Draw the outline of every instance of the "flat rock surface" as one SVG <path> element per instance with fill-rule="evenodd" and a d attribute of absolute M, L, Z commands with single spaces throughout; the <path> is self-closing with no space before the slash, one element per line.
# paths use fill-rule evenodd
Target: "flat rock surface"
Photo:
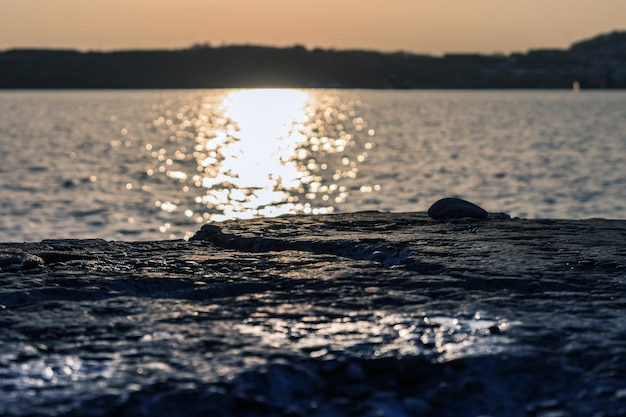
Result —
<path fill-rule="evenodd" d="M 487 220 L 464 219 L 435 222 L 423 213 L 363 213 L 319 216 L 297 216 L 219 223 L 203 227 L 193 241 L 111 242 L 100 240 L 52 240 L 35 243 L 2 243 L 0 251 L 0 415 L 7 416 L 440 416 L 626 416 L 626 221 L 592 220 L 519 220 L 491 214 Z"/>

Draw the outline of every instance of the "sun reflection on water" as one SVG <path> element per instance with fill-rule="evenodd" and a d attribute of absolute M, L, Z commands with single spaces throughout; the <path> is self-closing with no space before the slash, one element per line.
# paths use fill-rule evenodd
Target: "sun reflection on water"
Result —
<path fill-rule="evenodd" d="M 307 142 L 307 137 L 300 132 L 307 120 L 305 105 L 309 96 L 304 92 L 293 90 L 245 90 L 229 94 L 223 102 L 222 129 L 210 136 L 198 135 L 194 155 L 198 163 L 198 173 L 193 179 L 196 186 L 207 189 L 205 194 L 195 201 L 222 213 L 212 215 L 210 220 L 221 220 L 233 218 L 250 218 L 256 216 L 273 216 L 306 209 L 291 192 L 303 193 L 305 184 L 316 181 L 306 170 L 302 170 L 300 163 L 307 155 L 300 145 Z"/>
<path fill-rule="evenodd" d="M 166 175 L 170 180 L 180 184 L 180 195 L 171 199 L 159 199 L 154 203 L 158 208 L 173 215 L 181 214 L 196 223 L 300 213 L 311 214 L 330 213 L 348 198 L 350 190 L 345 182 L 356 178 L 359 164 L 365 160 L 374 145 L 370 140 L 374 133 L 358 113 L 359 101 L 341 102 L 331 94 L 312 91 L 281 89 L 225 90 L 222 95 L 209 94 L 202 103 L 190 104 L 176 111 L 159 109 L 162 114 L 149 124 L 150 128 L 159 130 L 169 138 L 164 145 L 149 144 L 145 147 L 158 166 L 145 170 L 148 177 Z M 171 225 L 167 223 L 161 228 L 163 233 L 170 232 Z M 364 191 L 361 184 L 356 190 Z"/>

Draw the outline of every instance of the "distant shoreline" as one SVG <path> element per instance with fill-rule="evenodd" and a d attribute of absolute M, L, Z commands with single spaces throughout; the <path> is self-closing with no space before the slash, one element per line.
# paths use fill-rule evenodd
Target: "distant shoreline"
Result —
<path fill-rule="evenodd" d="M 626 85 L 626 31 L 616 31 L 576 43 L 567 49 L 542 49 L 506 55 L 450 54 L 438 56 L 356 50 L 339 50 L 307 49 L 301 46 L 282 48 L 244 45 L 215 47 L 201 45 L 181 50 L 148 50 L 103 52 L 42 49 L 13 49 L 0 52 L 0 89 L 157 89 L 278 88 L 407 89 L 571 89 L 575 86 L 581 89 L 624 89 Z"/>

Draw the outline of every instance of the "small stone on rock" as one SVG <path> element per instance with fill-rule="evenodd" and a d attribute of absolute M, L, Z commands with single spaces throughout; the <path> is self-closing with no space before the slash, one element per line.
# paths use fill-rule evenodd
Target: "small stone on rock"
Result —
<path fill-rule="evenodd" d="M 488 217 L 487 211 L 472 203 L 459 198 L 443 198 L 434 203 L 428 210 L 428 215 L 434 219 L 440 219 L 451 218 L 455 219 L 464 218 L 469 218 L 484 219 Z"/>
<path fill-rule="evenodd" d="M 192 236 L 190 240 L 194 241 L 195 240 L 209 240 L 222 233 L 221 228 L 218 226 L 211 224 L 204 224 L 201 229 Z"/>

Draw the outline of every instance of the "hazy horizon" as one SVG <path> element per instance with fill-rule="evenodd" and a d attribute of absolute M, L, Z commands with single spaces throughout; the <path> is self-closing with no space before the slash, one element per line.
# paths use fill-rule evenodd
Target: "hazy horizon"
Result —
<path fill-rule="evenodd" d="M 291 0 L 181 0 L 174 2 L 163 0 L 91 0 L 87 2 L 76 0 L 23 0 L 12 2 L 0 15 L 0 51 L 15 48 L 38 48 L 110 51 L 114 50 L 179 49 L 206 43 L 215 46 L 244 44 L 281 47 L 302 45 L 308 48 L 377 50 L 384 52 L 401 51 L 420 54 L 467 53 L 510 53 L 546 48 L 567 48 L 573 43 L 596 35 L 626 28 L 626 3 L 622 0 L 552 0 L 548 2 L 536 0 L 514 0 L 504 3 L 489 0 L 434 2 L 423 0 L 358 0 L 299 2 Z"/>

